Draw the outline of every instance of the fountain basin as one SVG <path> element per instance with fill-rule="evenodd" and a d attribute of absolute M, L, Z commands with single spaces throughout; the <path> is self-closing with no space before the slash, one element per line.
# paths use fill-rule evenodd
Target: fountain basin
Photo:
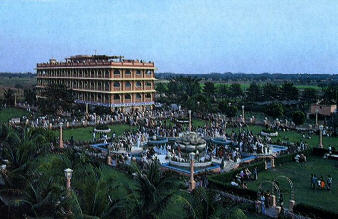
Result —
<path fill-rule="evenodd" d="M 190 162 L 179 162 L 170 160 L 169 163 L 170 165 L 178 167 L 190 168 Z M 207 167 L 212 165 L 212 161 L 208 161 L 210 162 L 194 162 L 194 167 L 198 168 L 202 168 Z"/>

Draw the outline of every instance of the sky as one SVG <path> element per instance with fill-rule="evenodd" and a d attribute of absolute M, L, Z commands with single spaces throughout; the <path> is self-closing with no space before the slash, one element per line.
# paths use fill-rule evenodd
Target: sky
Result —
<path fill-rule="evenodd" d="M 65 57 L 80 54 L 95 54 L 122 55 L 129 59 L 137 59 L 155 62 L 159 72 L 195 73 L 226 72 L 261 73 L 265 72 L 276 73 L 325 73 L 334 74 L 338 73 L 338 1 L 333 0 L 214 0 L 51 0 L 0 0 L 0 72 L 33 72 L 37 62 L 47 62 L 51 57 L 63 61 Z"/>

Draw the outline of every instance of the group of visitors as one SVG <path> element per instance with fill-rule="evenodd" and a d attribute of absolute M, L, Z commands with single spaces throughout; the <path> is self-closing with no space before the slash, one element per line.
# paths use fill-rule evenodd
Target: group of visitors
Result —
<path fill-rule="evenodd" d="M 294 160 L 298 163 L 306 162 L 307 161 L 307 157 L 302 153 L 300 154 L 296 154 L 296 157 L 295 155 Z"/>
<path fill-rule="evenodd" d="M 255 180 L 259 179 L 258 178 L 258 172 L 256 166 L 253 171 L 252 173 L 248 168 L 246 168 L 243 170 L 242 170 L 237 174 L 236 174 L 234 179 L 232 180 L 231 185 L 233 186 L 240 187 L 244 189 L 247 189 L 247 185 L 246 181 Z"/>
<path fill-rule="evenodd" d="M 317 178 L 316 174 L 311 174 L 311 188 L 314 190 L 318 189 L 321 190 L 328 190 L 330 191 L 332 187 L 332 183 L 333 179 L 331 175 L 328 175 L 326 182 L 323 177 L 324 176 L 318 177 Z"/>

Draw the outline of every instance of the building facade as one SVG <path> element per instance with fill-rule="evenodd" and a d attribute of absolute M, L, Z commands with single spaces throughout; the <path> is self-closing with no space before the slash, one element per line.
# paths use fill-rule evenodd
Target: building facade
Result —
<path fill-rule="evenodd" d="M 310 114 L 316 114 L 317 111 L 318 113 L 319 114 L 325 116 L 331 116 L 337 109 L 337 105 L 333 104 L 329 105 L 317 104 L 312 104 L 310 107 Z"/>
<path fill-rule="evenodd" d="M 66 58 L 64 62 L 58 62 L 54 59 L 50 59 L 49 63 L 41 63 L 37 64 L 37 98 L 43 98 L 43 89 L 50 85 L 57 84 L 63 84 L 74 91 L 75 101 L 76 103 L 93 105 L 98 106 L 110 107 L 113 111 L 119 109 L 123 111 L 134 109 L 145 110 L 143 109 L 151 108 L 154 104 L 155 89 L 154 84 L 155 78 L 154 74 L 155 66 L 153 62 L 145 62 L 137 60 L 129 60 L 125 59 L 121 56 L 92 55 L 92 56 L 79 55 Z"/>

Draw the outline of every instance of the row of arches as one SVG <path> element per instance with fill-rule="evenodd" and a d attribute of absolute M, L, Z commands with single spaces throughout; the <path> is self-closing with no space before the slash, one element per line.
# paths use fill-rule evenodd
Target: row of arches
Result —
<path fill-rule="evenodd" d="M 75 94 L 75 98 L 79 100 L 86 101 L 94 102 L 107 103 L 130 103 L 135 102 L 152 101 L 153 94 L 151 93 L 138 93 L 118 94 L 102 94 L 98 93 L 80 92 L 76 92 Z"/>
<path fill-rule="evenodd" d="M 121 90 L 125 88 L 129 90 L 133 90 L 134 87 L 136 90 L 147 89 L 152 89 L 153 87 L 153 82 L 149 81 L 137 81 L 133 82 L 129 81 L 122 82 L 124 81 L 119 81 L 111 82 L 107 81 L 103 81 L 81 80 L 54 80 L 38 79 L 37 81 L 37 85 L 40 86 L 47 86 L 51 84 L 65 84 L 68 88 L 77 89 L 91 90 L 106 91 L 112 91 L 111 86 L 113 87 L 115 91 L 117 90 Z"/>
<path fill-rule="evenodd" d="M 153 74 L 153 70 L 149 69 L 115 69 L 113 70 L 109 68 L 105 69 L 99 69 L 95 68 L 89 69 L 84 69 L 80 68 L 82 69 L 38 69 L 37 72 L 37 76 L 54 77 L 74 77 L 95 78 L 103 78 L 124 77 L 122 76 L 129 77 L 138 77 L 149 76 Z"/>

